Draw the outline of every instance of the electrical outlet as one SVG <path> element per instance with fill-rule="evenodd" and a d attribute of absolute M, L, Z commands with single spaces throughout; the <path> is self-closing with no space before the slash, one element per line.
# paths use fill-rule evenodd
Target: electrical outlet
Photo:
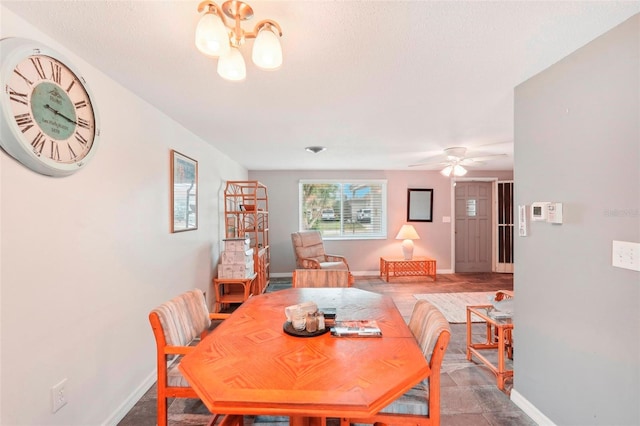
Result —
<path fill-rule="evenodd" d="M 62 407 L 67 404 L 66 384 L 67 380 L 66 378 L 51 388 L 52 402 L 52 412 L 54 413 L 58 411 Z"/>

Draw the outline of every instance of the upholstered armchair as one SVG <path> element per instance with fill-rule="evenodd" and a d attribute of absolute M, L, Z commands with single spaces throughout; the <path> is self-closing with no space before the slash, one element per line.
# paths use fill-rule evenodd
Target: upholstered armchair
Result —
<path fill-rule="evenodd" d="M 344 256 L 328 254 L 325 251 L 321 233 L 318 231 L 300 231 L 291 234 L 293 247 L 296 258 L 296 267 L 300 269 L 341 269 L 350 270 L 346 259 Z"/>

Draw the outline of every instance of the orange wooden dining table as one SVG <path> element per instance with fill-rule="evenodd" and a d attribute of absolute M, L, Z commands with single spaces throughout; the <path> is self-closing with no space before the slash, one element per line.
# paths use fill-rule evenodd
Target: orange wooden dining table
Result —
<path fill-rule="evenodd" d="M 251 297 L 201 342 L 180 362 L 180 369 L 190 384 L 210 411 L 217 414 L 273 415 L 290 416 L 292 424 L 324 424 L 327 417 L 367 417 L 376 413 L 430 374 L 430 369 L 410 330 L 390 297 L 353 288 L 293 288 Z M 336 320 L 376 319 L 383 337 L 335 337 L 328 333 L 313 337 L 296 337 L 284 332 L 284 307 L 311 300 L 321 308 L 336 308 Z"/>

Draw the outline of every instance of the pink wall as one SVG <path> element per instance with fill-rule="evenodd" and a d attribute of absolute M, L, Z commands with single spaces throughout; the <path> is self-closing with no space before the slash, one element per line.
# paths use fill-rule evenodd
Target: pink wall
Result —
<path fill-rule="evenodd" d="M 452 270 L 451 257 L 451 223 L 443 223 L 443 217 L 452 217 L 451 202 L 451 180 L 442 176 L 436 171 L 292 171 L 249 171 L 249 179 L 259 180 L 267 186 L 269 194 L 270 238 L 272 264 L 271 271 L 276 276 L 290 274 L 295 267 L 294 257 L 289 234 L 298 230 L 298 184 L 300 179 L 387 179 L 388 222 L 387 226 L 388 238 L 380 240 L 326 241 L 325 245 L 328 252 L 347 256 L 352 271 L 356 274 L 367 274 L 376 273 L 379 269 L 379 257 L 387 255 L 401 256 L 400 242 L 394 238 L 402 224 L 406 223 L 407 188 L 434 188 L 433 222 L 412 222 L 421 238 L 415 241 L 414 255 L 428 256 L 436 259 L 438 271 L 446 272 Z M 487 177 L 508 180 L 513 178 L 513 171 L 487 171 L 485 172 L 470 172 L 466 177 Z"/>

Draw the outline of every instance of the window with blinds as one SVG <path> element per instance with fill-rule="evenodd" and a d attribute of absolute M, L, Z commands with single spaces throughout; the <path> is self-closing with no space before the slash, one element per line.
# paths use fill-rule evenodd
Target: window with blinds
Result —
<path fill-rule="evenodd" d="M 346 181 L 330 180 L 300 180 L 299 185 L 299 230 L 319 230 L 325 239 L 375 239 L 386 238 L 386 224 L 387 220 L 386 205 L 386 180 L 352 180 Z"/>

